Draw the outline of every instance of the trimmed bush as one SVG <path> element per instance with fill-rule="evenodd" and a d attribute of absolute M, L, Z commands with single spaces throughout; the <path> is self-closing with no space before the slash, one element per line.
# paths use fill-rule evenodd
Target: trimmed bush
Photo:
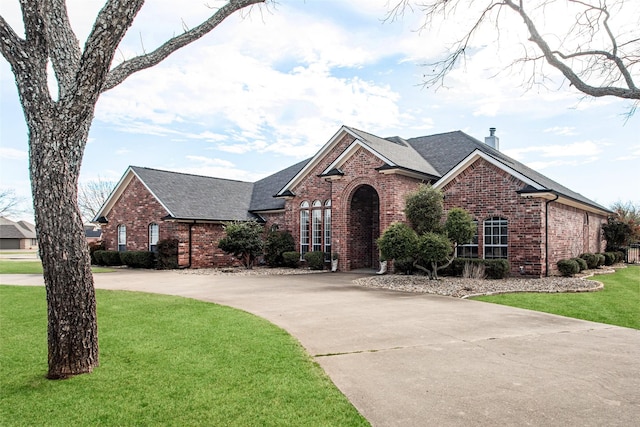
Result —
<path fill-rule="evenodd" d="M 295 250 L 295 242 L 293 236 L 287 231 L 272 231 L 267 236 L 265 244 L 265 254 L 264 256 L 266 264 L 271 267 L 278 267 L 284 265 L 283 253 L 290 252 Z"/>
<path fill-rule="evenodd" d="M 414 269 L 413 262 L 414 262 L 413 258 L 402 258 L 394 260 L 394 266 L 395 272 L 404 274 L 408 275 L 412 275 Z"/>
<path fill-rule="evenodd" d="M 292 268 L 297 268 L 299 265 L 300 257 L 300 253 L 296 251 L 290 251 L 282 253 L 284 266 Z"/>
<path fill-rule="evenodd" d="M 510 268 L 510 263 L 504 259 L 488 259 L 466 258 L 456 258 L 452 263 L 448 271 L 455 276 L 462 277 L 465 269 L 465 264 L 472 264 L 466 267 L 469 268 L 479 268 L 474 266 L 473 264 L 484 265 L 486 277 L 490 279 L 502 279 L 509 276 Z"/>
<path fill-rule="evenodd" d="M 322 270 L 324 267 L 324 252 L 320 251 L 312 251 L 304 254 L 304 258 L 307 263 L 308 267 L 312 270 Z"/>
<path fill-rule="evenodd" d="M 161 269 L 174 269 L 178 268 L 178 239 L 164 239 L 159 241 L 158 242 L 156 247 L 157 253 L 156 268 Z"/>
<path fill-rule="evenodd" d="M 570 258 L 576 261 L 578 264 L 581 272 L 582 271 L 587 270 L 588 268 L 587 262 L 583 259 L 578 257 L 576 258 Z"/>
<path fill-rule="evenodd" d="M 510 268 L 510 263 L 505 259 L 490 259 L 485 261 L 485 271 L 488 278 L 493 279 L 503 279 L 509 276 Z"/>
<path fill-rule="evenodd" d="M 123 264 L 120 257 L 120 252 L 116 251 L 111 251 L 107 250 L 101 251 L 99 250 L 94 252 L 94 256 L 96 260 L 99 264 L 97 265 L 112 266 L 118 266 Z"/>
<path fill-rule="evenodd" d="M 591 253 L 584 253 L 579 256 L 579 257 L 583 259 L 587 262 L 588 268 L 589 269 L 593 269 L 597 268 L 598 262 L 598 258 L 595 254 Z"/>
<path fill-rule="evenodd" d="M 122 263 L 132 268 L 143 268 L 147 269 L 154 268 L 156 264 L 155 257 L 155 253 L 148 251 L 127 251 L 120 253 L 120 258 Z"/>
<path fill-rule="evenodd" d="M 597 267 L 603 266 L 605 263 L 606 258 L 605 257 L 603 254 L 599 253 L 594 255 L 597 257 Z"/>
<path fill-rule="evenodd" d="M 572 259 L 562 259 L 557 262 L 558 271 L 563 275 L 561 276 L 570 277 L 580 272 L 580 268 L 579 263 Z"/>
<path fill-rule="evenodd" d="M 625 252 L 623 251 L 614 251 L 613 253 L 615 254 L 616 258 L 615 263 L 617 263 L 624 262 L 626 257 Z"/>
<path fill-rule="evenodd" d="M 616 261 L 616 254 L 612 252 L 606 252 L 602 255 L 604 255 L 605 259 L 604 265 L 609 266 L 613 265 Z"/>
<path fill-rule="evenodd" d="M 95 258 L 94 254 L 96 251 L 105 250 L 105 246 L 104 242 L 92 242 L 88 244 L 89 252 L 90 254 L 91 264 L 94 265 L 98 264 Z"/>

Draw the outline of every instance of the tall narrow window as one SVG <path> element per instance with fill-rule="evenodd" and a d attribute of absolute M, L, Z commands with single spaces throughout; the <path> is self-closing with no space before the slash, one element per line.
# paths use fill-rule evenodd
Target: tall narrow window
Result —
<path fill-rule="evenodd" d="M 325 260 L 330 262 L 331 258 L 331 200 L 326 200 L 324 204 L 324 244 Z"/>
<path fill-rule="evenodd" d="M 117 229 L 118 239 L 118 251 L 126 251 L 126 226 L 122 224 L 118 225 Z"/>
<path fill-rule="evenodd" d="M 319 200 L 313 201 L 312 218 L 312 251 L 322 251 L 322 204 Z"/>
<path fill-rule="evenodd" d="M 149 238 L 149 251 L 154 252 L 157 250 L 157 245 L 159 238 L 159 228 L 158 224 L 154 223 L 150 223 L 148 232 Z"/>
<path fill-rule="evenodd" d="M 457 250 L 457 257 L 464 258 L 479 258 L 478 247 L 478 220 L 473 220 L 476 229 L 475 234 L 472 239 L 468 242 L 464 244 L 458 245 Z"/>
<path fill-rule="evenodd" d="M 507 259 L 508 257 L 508 222 L 506 219 L 498 217 L 493 217 L 484 221 L 484 259 L 500 258 Z"/>
<path fill-rule="evenodd" d="M 309 215 L 309 203 L 305 201 L 301 203 L 300 208 L 300 251 L 301 257 L 305 257 L 303 255 L 309 251 L 309 245 L 310 241 L 309 236 L 309 224 L 310 220 Z"/>

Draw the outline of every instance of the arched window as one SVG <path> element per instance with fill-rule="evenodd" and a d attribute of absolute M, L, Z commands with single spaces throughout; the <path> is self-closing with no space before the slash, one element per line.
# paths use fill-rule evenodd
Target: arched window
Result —
<path fill-rule="evenodd" d="M 312 251 L 322 251 L 322 202 L 319 200 L 315 200 L 312 205 Z"/>
<path fill-rule="evenodd" d="M 491 259 L 498 258 L 507 259 L 508 257 L 508 223 L 507 219 L 496 217 L 485 219 L 484 224 L 484 259 Z"/>
<path fill-rule="evenodd" d="M 157 250 L 157 245 L 159 238 L 159 228 L 158 224 L 154 223 L 150 223 L 148 228 L 149 246 L 149 251 L 154 252 Z"/>
<path fill-rule="evenodd" d="M 325 260 L 330 262 L 331 258 L 331 200 L 326 200 L 324 204 L 324 244 Z"/>
<path fill-rule="evenodd" d="M 118 225 L 117 229 L 118 243 L 118 251 L 126 251 L 126 225 L 122 224 Z"/>
<path fill-rule="evenodd" d="M 305 201 L 300 204 L 300 252 L 302 259 L 305 253 L 309 252 L 309 225 L 310 221 L 309 214 L 309 202 Z"/>
<path fill-rule="evenodd" d="M 475 234 L 471 240 L 467 243 L 458 245 L 457 250 L 457 257 L 464 258 L 479 258 L 478 247 L 478 220 L 473 220 L 475 227 Z"/>

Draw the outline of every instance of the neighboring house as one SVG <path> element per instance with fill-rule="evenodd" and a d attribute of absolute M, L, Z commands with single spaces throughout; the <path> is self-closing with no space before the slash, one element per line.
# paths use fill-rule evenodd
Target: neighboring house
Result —
<path fill-rule="evenodd" d="M 87 243 L 95 243 L 100 241 L 102 236 L 102 230 L 97 226 L 93 224 L 84 224 L 84 230 L 85 236 Z"/>
<path fill-rule="evenodd" d="M 150 250 L 159 239 L 176 238 L 179 243 L 179 265 L 186 267 L 206 267 L 230 265 L 235 261 L 217 248 L 217 243 L 224 234 L 223 224 L 228 221 L 253 219 L 264 222 L 266 227 L 291 231 L 300 252 L 319 251 L 340 254 L 340 270 L 378 267 L 379 256 L 375 241 L 392 222 L 406 220 L 404 213 L 405 196 L 421 183 L 428 183 L 443 191 L 445 208 L 462 207 L 472 214 L 478 225 L 477 237 L 457 250 L 460 256 L 509 259 L 513 273 L 542 276 L 555 270 L 555 263 L 560 259 L 604 250 L 601 228 L 611 211 L 568 189 L 500 152 L 494 128 L 483 143 L 460 131 L 408 139 L 398 137 L 382 138 L 344 125 L 313 157 L 254 183 L 198 176 L 130 166 L 95 219 L 102 224 L 103 239 L 110 250 Z"/>
<path fill-rule="evenodd" d="M 25 221 L 14 222 L 4 217 L 0 217 L 0 249 L 37 249 L 37 239 L 35 226 Z"/>

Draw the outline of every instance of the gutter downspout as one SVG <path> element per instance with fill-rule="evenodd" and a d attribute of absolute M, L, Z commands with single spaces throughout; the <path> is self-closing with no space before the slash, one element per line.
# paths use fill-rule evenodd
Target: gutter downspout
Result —
<path fill-rule="evenodd" d="M 191 268 L 192 260 L 192 228 L 194 223 L 190 223 L 189 226 L 188 241 L 189 239 L 189 260 L 187 268 Z"/>
<path fill-rule="evenodd" d="M 554 201 L 558 200 L 559 196 L 557 193 L 555 199 L 545 201 L 545 255 L 546 269 L 545 276 L 549 278 L 549 254 L 548 256 L 549 248 L 549 240 L 548 236 L 549 228 L 548 219 L 549 221 L 548 208 L 549 204 Z"/>

